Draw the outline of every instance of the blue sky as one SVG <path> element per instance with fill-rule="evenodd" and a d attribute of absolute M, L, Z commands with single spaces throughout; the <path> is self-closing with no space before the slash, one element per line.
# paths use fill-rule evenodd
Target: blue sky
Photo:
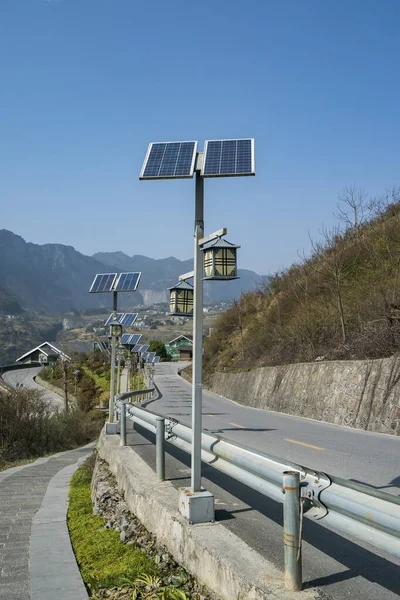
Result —
<path fill-rule="evenodd" d="M 399 184 L 400 4 L 397 0 L 204 0 L 156 0 L 138 3 L 131 0 L 0 0 L 0 193 L 1 215 L 0 228 L 6 228 L 37 244 L 56 242 L 71 245 L 85 254 L 117 250 L 159 258 L 172 255 L 185 260 L 193 254 L 194 180 L 139 182 L 138 176 L 149 141 L 198 140 L 200 150 L 205 139 L 255 137 L 256 178 L 212 179 L 205 181 L 205 233 L 227 226 L 229 240 L 241 245 L 239 265 L 266 274 L 290 265 L 308 245 L 308 231 L 316 235 L 322 224 L 334 224 L 332 213 L 343 186 L 357 184 L 374 197 Z"/>

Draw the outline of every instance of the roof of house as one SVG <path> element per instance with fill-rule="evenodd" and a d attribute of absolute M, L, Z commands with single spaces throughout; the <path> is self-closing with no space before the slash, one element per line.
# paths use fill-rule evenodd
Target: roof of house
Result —
<path fill-rule="evenodd" d="M 169 342 L 168 341 L 168 345 L 170 345 L 180 339 L 184 339 L 188 340 L 188 343 L 189 341 L 192 346 L 193 342 L 193 336 L 189 335 L 179 335 L 179 336 L 175 338 Z"/>
<path fill-rule="evenodd" d="M 50 343 L 48 342 L 44 342 L 36 347 L 32 349 L 17 359 L 16 362 L 18 362 L 22 360 L 34 352 L 38 350 L 47 356 L 54 354 L 56 354 L 65 358 L 68 360 L 71 360 L 70 357 Z"/>

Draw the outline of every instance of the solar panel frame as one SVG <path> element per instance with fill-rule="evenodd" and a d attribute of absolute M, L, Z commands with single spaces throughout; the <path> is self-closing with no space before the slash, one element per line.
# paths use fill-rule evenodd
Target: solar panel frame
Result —
<path fill-rule="evenodd" d="M 106 322 L 104 326 L 107 326 L 111 324 L 112 321 L 113 323 L 114 317 L 114 313 L 111 313 Z M 120 323 L 121 323 L 121 320 L 124 315 L 124 313 L 117 313 L 116 317 L 116 321 Z"/>
<path fill-rule="evenodd" d="M 101 273 L 96 275 L 90 288 L 88 293 L 107 293 L 113 291 L 113 287 L 115 283 L 117 277 L 117 273 Z M 109 289 L 103 289 L 107 287 Z"/>
<path fill-rule="evenodd" d="M 255 170 L 254 138 L 236 138 L 233 139 L 206 140 L 203 155 L 203 161 L 201 171 L 201 176 L 205 178 L 214 177 L 255 176 Z M 213 161 L 218 162 L 219 160 L 219 165 L 213 169 L 208 168 L 209 163 Z M 244 151 L 244 142 L 250 142 L 250 155 L 248 155 L 248 150 Z M 244 165 L 244 157 L 249 157 L 245 169 Z M 220 147 L 215 145 L 220 143 Z"/>
<path fill-rule="evenodd" d="M 124 313 L 120 321 L 121 325 L 125 326 L 126 327 L 131 327 L 134 323 L 138 317 L 138 313 Z"/>
<path fill-rule="evenodd" d="M 115 292 L 132 292 L 136 291 L 140 281 L 141 276 L 141 272 L 124 272 L 119 274 L 114 284 L 114 288 L 113 288 Z M 133 288 L 130 282 L 134 279 L 134 284 Z M 133 276 L 137 276 L 135 280 Z M 123 282 L 121 285 L 121 279 Z M 128 284 L 125 282 L 128 280 Z M 127 284 L 128 286 L 127 290 L 126 288 Z"/>
<path fill-rule="evenodd" d="M 194 140 L 188 141 L 162 142 L 151 142 L 148 147 L 139 178 L 141 180 L 164 179 L 182 179 L 192 178 L 194 174 L 198 142 Z M 187 159 L 183 162 L 187 165 L 185 174 L 182 168 L 178 168 L 181 172 L 177 173 L 179 159 L 183 149 L 183 144 L 187 145 L 194 144 L 191 150 L 192 154 L 190 161 Z M 155 164 L 153 174 L 146 173 L 146 169 L 151 170 L 150 162 L 153 149 L 160 153 L 158 171 Z M 175 151 L 177 144 L 180 145 L 178 149 L 178 155 L 175 162 L 171 161 L 167 162 L 166 152 L 168 147 Z M 170 165 L 169 174 L 166 165 Z M 173 169 L 174 173 L 170 173 Z"/>

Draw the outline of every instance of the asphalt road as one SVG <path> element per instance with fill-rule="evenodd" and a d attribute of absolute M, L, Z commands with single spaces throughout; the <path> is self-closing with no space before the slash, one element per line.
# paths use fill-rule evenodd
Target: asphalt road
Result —
<path fill-rule="evenodd" d="M 40 371 L 42 367 L 34 367 L 13 371 L 8 371 L 3 374 L 3 380 L 10 385 L 14 387 L 18 384 L 22 384 L 24 388 L 35 389 L 39 390 L 43 392 L 43 396 L 51 405 L 56 410 L 63 410 L 64 406 L 63 400 L 59 395 L 44 388 L 35 382 L 34 378 Z"/>
<path fill-rule="evenodd" d="M 212 393 L 203 391 L 203 428 L 253 448 L 329 473 L 363 482 L 398 495 L 400 491 L 400 438 L 364 432 L 310 420 L 242 406 Z M 400 597 L 400 560 L 373 547 L 329 528 L 305 519 L 303 531 L 303 579 L 306 587 L 318 588 L 324 598 L 335 600 L 393 600 Z M 216 518 L 279 568 L 283 569 L 282 506 L 211 467 L 203 464 L 203 484 L 215 497 Z M 191 413 L 191 385 L 176 374 L 177 364 L 157 364 L 155 380 L 160 392 L 160 398 L 145 404 L 149 410 L 174 417 L 190 425 Z M 190 485 L 190 456 L 167 443 L 166 474 L 176 487 Z M 138 434 L 132 434 L 128 442 L 155 469 L 154 435 L 140 429 Z"/>
<path fill-rule="evenodd" d="M 371 433 L 294 416 L 243 406 L 210 392 L 203 390 L 203 429 L 250 447 L 302 465 L 334 475 L 360 482 L 400 496 L 400 438 L 389 435 Z M 155 382 L 160 392 L 161 398 L 146 404 L 149 409 L 164 415 L 172 416 L 186 424 L 191 424 L 191 385 L 176 373 L 178 368 L 176 363 L 161 363 L 156 366 L 156 375 Z"/>

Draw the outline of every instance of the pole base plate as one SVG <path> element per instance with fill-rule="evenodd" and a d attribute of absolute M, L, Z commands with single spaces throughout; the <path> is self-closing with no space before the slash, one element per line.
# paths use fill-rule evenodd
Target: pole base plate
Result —
<path fill-rule="evenodd" d="M 198 492 L 193 492 L 191 488 L 179 488 L 179 511 L 183 518 L 191 524 L 214 522 L 215 517 L 214 508 L 214 496 L 209 492 L 203 488 Z"/>
<path fill-rule="evenodd" d="M 118 433 L 118 422 L 112 422 L 114 423 L 108 422 L 107 421 L 105 425 L 106 429 L 105 431 L 107 435 L 108 434 L 114 435 Z"/>

